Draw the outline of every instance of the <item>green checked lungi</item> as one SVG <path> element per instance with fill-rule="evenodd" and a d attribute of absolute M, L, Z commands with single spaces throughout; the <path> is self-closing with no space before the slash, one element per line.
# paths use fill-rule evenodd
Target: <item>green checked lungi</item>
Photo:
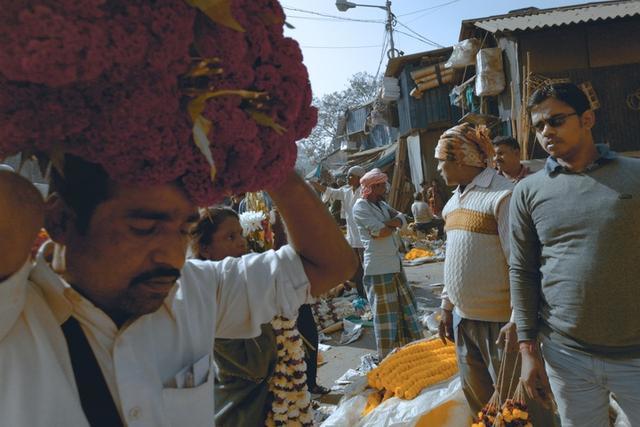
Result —
<path fill-rule="evenodd" d="M 373 315 L 374 330 L 379 359 L 381 360 L 393 349 L 419 339 L 423 338 L 422 329 L 418 324 L 417 315 L 417 306 L 414 295 L 408 285 L 404 271 L 394 273 L 375 275 L 365 275 L 363 280 Z"/>

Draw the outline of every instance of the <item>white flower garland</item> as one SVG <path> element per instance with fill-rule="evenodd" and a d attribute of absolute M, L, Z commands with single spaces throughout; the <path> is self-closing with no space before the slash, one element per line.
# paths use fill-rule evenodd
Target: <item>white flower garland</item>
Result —
<path fill-rule="evenodd" d="M 239 215 L 240 224 L 243 230 L 244 235 L 247 236 L 253 232 L 263 230 L 262 221 L 264 221 L 266 217 L 263 211 L 247 211 Z"/>
<path fill-rule="evenodd" d="M 346 317 L 356 314 L 356 311 L 352 304 L 352 300 L 358 296 L 355 295 L 350 298 L 341 297 L 337 298 L 319 298 L 312 305 L 313 316 L 320 331 L 321 330 L 343 320 Z"/>
<path fill-rule="evenodd" d="M 273 396 L 272 407 L 267 416 L 266 426 L 292 426 L 311 427 L 313 423 L 313 414 L 311 406 L 311 397 L 307 387 L 306 364 L 304 360 L 304 354 L 303 341 L 296 327 L 296 321 L 278 316 L 271 323 L 276 334 L 278 356 L 274 374 L 269 381 L 269 389 Z"/>

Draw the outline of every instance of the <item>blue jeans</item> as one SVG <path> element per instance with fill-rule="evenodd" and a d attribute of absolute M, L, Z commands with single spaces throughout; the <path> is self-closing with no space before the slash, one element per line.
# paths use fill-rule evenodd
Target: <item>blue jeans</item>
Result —
<path fill-rule="evenodd" d="M 609 425 L 608 413 L 610 394 L 614 395 L 620 407 L 634 427 L 640 425 L 640 358 L 619 360 L 590 355 L 555 343 L 545 337 L 541 337 L 543 354 L 551 387 L 557 403 L 563 427 L 601 427 Z"/>

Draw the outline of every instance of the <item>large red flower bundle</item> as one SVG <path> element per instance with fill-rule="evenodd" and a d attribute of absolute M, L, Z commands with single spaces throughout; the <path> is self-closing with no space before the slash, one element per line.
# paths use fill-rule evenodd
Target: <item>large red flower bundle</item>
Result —
<path fill-rule="evenodd" d="M 217 3 L 230 6 L 234 28 L 216 22 L 184 0 L 30 0 L 9 3 L 0 10 L 0 150 L 0 158 L 20 152 L 46 154 L 53 157 L 71 153 L 102 165 L 114 180 L 125 183 L 150 184 L 181 180 L 193 200 L 200 205 L 212 204 L 225 194 L 274 187 L 294 165 L 296 154 L 295 141 L 308 135 L 316 120 L 307 74 L 297 42 L 283 36 L 284 13 L 276 0 L 228 0 Z M 187 112 L 187 106 L 198 94 L 227 91 L 206 101 L 201 116 L 212 123 L 207 135 L 217 172 L 215 180 L 211 181 L 210 164 L 194 142 L 192 134 L 193 119 Z M 197 63 L 210 63 L 210 73 L 192 74 Z M 261 94 L 258 99 L 250 100 L 235 94 L 239 89 Z"/>

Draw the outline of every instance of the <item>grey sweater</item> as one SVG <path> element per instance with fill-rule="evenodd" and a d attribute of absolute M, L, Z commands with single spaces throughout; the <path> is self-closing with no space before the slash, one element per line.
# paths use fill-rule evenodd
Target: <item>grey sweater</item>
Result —
<path fill-rule="evenodd" d="M 585 172 L 577 174 L 566 171 L 552 158 L 548 159 L 546 168 L 520 182 L 514 189 L 510 209 L 511 254 L 510 273 L 512 303 L 520 340 L 535 339 L 539 332 L 568 346 L 585 352 L 619 358 L 638 357 L 640 351 L 640 160 L 615 156 L 603 146 L 598 146 L 601 158 Z"/>

